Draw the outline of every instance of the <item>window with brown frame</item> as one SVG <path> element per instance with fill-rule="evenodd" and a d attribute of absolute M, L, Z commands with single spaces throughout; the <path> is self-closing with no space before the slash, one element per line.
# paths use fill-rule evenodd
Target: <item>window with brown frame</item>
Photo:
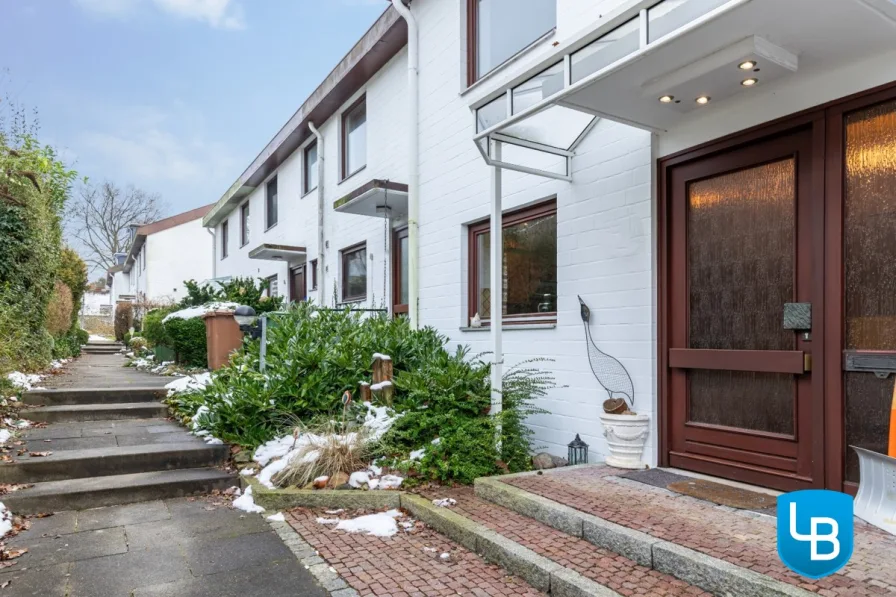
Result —
<path fill-rule="evenodd" d="M 366 97 L 362 96 L 359 100 L 342 114 L 342 140 L 341 179 L 346 179 L 366 167 Z"/>
<path fill-rule="evenodd" d="M 507 320 L 522 319 L 544 322 L 555 320 L 557 299 L 557 218 L 556 199 L 503 215 L 503 249 L 502 253 L 503 271 L 502 314 Z M 491 313 L 490 222 L 486 220 L 469 227 L 468 307 L 470 318 L 477 313 L 486 324 Z"/>
<path fill-rule="evenodd" d="M 228 255 L 229 243 L 229 228 L 228 221 L 225 220 L 222 224 L 221 229 L 221 259 L 225 259 Z"/>
<path fill-rule="evenodd" d="M 278 223 L 278 184 L 277 177 L 275 176 L 266 184 L 265 209 L 265 230 L 270 229 Z"/>
<path fill-rule="evenodd" d="M 271 298 L 275 298 L 279 296 L 278 277 L 276 274 L 267 278 L 268 285 L 266 295 Z"/>
<path fill-rule="evenodd" d="M 303 156 L 303 194 L 307 194 L 318 187 L 318 169 L 317 162 L 318 158 L 317 151 L 317 143 L 313 142 L 304 149 Z"/>
<path fill-rule="evenodd" d="M 240 238 L 241 246 L 245 246 L 249 241 L 249 219 L 250 215 L 249 210 L 250 206 L 248 201 L 242 205 L 240 209 Z"/>
<path fill-rule="evenodd" d="M 394 231 L 393 235 L 392 254 L 393 314 L 405 314 L 409 312 L 409 254 L 408 250 L 409 242 L 409 232 L 407 226 Z"/>
<path fill-rule="evenodd" d="M 317 268 L 318 260 L 314 259 L 310 261 L 311 275 L 311 290 L 317 290 Z"/>
<path fill-rule="evenodd" d="M 557 0 L 467 0 L 467 59 L 468 85 L 472 85 L 483 76 L 496 68 L 556 27 L 557 13 Z"/>
<path fill-rule="evenodd" d="M 360 301 L 366 299 L 367 289 L 367 267 L 366 242 L 341 250 L 342 302 L 349 302 Z"/>

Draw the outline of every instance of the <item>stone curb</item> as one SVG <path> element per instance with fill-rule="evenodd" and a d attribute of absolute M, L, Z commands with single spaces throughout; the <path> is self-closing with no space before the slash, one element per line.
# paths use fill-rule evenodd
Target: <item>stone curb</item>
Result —
<path fill-rule="evenodd" d="M 539 521 L 552 527 L 629 558 L 638 563 L 675 577 L 717 595 L 792 597 L 813 597 L 815 594 L 790 584 L 679 545 L 658 539 L 649 535 L 574 509 L 568 506 L 501 482 L 508 477 L 524 475 L 475 479 L 474 486 L 477 496 Z"/>
<path fill-rule="evenodd" d="M 317 551 L 309 544 L 286 522 L 267 521 L 270 525 L 303 566 L 310 571 L 321 586 L 330 593 L 332 597 L 359 597 L 359 593 L 350 587 L 347 582 L 343 579 L 319 556 Z"/>
<path fill-rule="evenodd" d="M 435 506 L 428 500 L 417 495 L 403 494 L 401 498 L 401 507 L 437 531 L 490 561 L 501 566 L 525 580 L 536 589 L 563 597 L 621 597 L 617 593 L 582 576 L 552 561 L 482 525 L 474 522 L 448 509 Z"/>
<path fill-rule="evenodd" d="M 255 503 L 271 511 L 281 511 L 299 507 L 312 508 L 374 509 L 387 508 L 400 508 L 400 491 L 387 490 L 359 491 L 283 489 L 272 490 L 262 485 L 253 478 L 241 477 L 243 487 L 250 485 Z"/>

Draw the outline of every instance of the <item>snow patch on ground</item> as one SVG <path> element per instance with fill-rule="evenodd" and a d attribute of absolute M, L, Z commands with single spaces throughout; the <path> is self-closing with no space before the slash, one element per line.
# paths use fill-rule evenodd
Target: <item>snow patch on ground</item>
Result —
<path fill-rule="evenodd" d="M 369 475 L 365 472 L 353 472 L 350 476 L 348 483 L 351 487 L 356 488 L 361 488 L 364 484 L 369 484 L 371 480 Z"/>
<path fill-rule="evenodd" d="M 203 316 L 204 314 L 215 311 L 235 310 L 238 304 L 231 302 L 214 302 L 206 305 L 196 307 L 192 307 L 173 312 L 169 314 L 163 319 L 163 323 L 173 319 L 190 319 Z"/>
<path fill-rule="evenodd" d="M 433 505 L 440 507 L 450 507 L 456 505 L 456 500 L 452 498 L 444 498 L 442 499 L 436 499 L 432 500 Z"/>
<path fill-rule="evenodd" d="M 285 522 L 285 518 L 283 514 L 279 512 L 278 513 L 267 517 L 266 518 L 267 521 L 276 522 Z"/>
<path fill-rule="evenodd" d="M 395 519 L 402 515 L 398 510 L 395 509 L 385 512 L 361 516 L 353 519 L 343 520 L 338 521 L 335 527 L 338 530 L 342 530 L 351 533 L 363 533 L 379 537 L 390 537 L 394 535 L 398 532 L 398 527 Z M 332 524 L 329 519 L 317 519 L 323 524 Z"/>
<path fill-rule="evenodd" d="M 8 533 L 12 530 L 13 524 L 13 514 L 5 506 L 1 501 L 0 504 L 0 538 L 4 537 Z"/>
<path fill-rule="evenodd" d="M 34 386 L 40 382 L 42 378 L 40 375 L 32 374 L 27 374 L 17 371 L 15 371 L 7 375 L 8 380 L 12 383 L 12 385 L 23 390 L 28 391 L 34 389 Z"/>
<path fill-rule="evenodd" d="M 111 342 L 111 339 L 106 337 L 94 334 L 90 334 L 89 337 L 89 342 Z"/>
<path fill-rule="evenodd" d="M 5 429 L 0 429 L 0 445 L 4 445 L 12 437 L 12 433 L 9 430 Z"/>
<path fill-rule="evenodd" d="M 211 374 L 207 372 L 196 375 L 190 375 L 176 379 L 165 386 L 168 391 L 168 396 L 180 393 L 199 391 L 203 389 L 211 383 Z"/>
<path fill-rule="evenodd" d="M 259 513 L 264 512 L 264 508 L 256 504 L 252 496 L 252 487 L 248 486 L 242 495 L 232 502 L 233 507 L 246 512 L 253 513 Z"/>
<path fill-rule="evenodd" d="M 253 476 L 255 473 L 255 469 L 251 468 L 244 468 L 240 473 L 241 476 Z"/>

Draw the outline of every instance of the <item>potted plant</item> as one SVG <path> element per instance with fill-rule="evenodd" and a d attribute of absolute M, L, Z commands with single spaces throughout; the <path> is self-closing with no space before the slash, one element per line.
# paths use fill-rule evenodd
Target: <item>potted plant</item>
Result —
<path fill-rule="evenodd" d="M 629 469 L 639 469 L 646 468 L 641 459 L 649 432 L 649 416 L 644 414 L 638 414 L 630 410 L 626 401 L 619 398 L 610 398 L 603 403 L 604 411 L 600 416 L 604 429 L 604 433 L 610 453 L 606 459 L 606 464 L 613 467 Z"/>

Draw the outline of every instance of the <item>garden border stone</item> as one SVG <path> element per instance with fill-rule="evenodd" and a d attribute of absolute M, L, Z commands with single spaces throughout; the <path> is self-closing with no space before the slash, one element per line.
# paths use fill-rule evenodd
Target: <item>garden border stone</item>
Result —
<path fill-rule="evenodd" d="M 726 595 L 793 597 L 811 597 L 815 594 L 793 585 L 699 552 L 614 523 L 502 482 L 502 479 L 539 474 L 527 472 L 512 475 L 475 479 L 474 488 L 478 496 L 574 536 L 583 538 L 593 544 L 627 557 L 638 563 L 665 573 L 715 594 Z M 577 469 L 596 465 L 578 465 Z M 571 591 L 568 595 L 579 595 Z"/>
<path fill-rule="evenodd" d="M 337 490 L 269 489 L 253 478 L 241 477 L 243 488 L 251 485 L 254 502 L 269 511 L 281 511 L 299 507 L 312 508 L 375 509 L 384 508 L 399 508 L 401 492 L 392 490 Z"/>

